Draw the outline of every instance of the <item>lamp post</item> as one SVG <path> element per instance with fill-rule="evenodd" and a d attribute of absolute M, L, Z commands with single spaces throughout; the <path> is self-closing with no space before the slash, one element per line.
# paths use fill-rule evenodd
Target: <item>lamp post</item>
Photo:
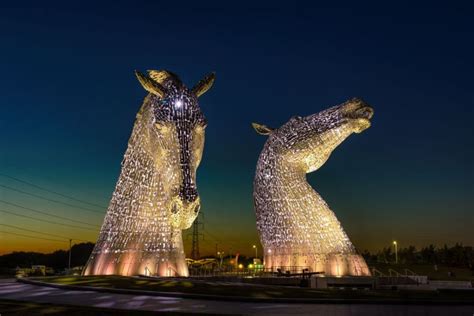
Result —
<path fill-rule="evenodd" d="M 217 252 L 218 255 L 220 259 L 219 264 L 219 268 L 220 268 L 222 267 L 224 252 Z"/>
<path fill-rule="evenodd" d="M 256 245 L 253 245 L 253 247 L 255 250 L 255 257 L 257 260 L 258 256 L 258 249 Z"/>
<path fill-rule="evenodd" d="M 72 243 L 72 239 L 69 239 L 69 253 L 68 268 L 69 271 L 67 272 L 70 273 L 71 271 L 71 257 Z"/>
<path fill-rule="evenodd" d="M 393 241 L 393 243 L 395 250 L 395 263 L 398 264 L 398 248 L 397 241 Z"/>

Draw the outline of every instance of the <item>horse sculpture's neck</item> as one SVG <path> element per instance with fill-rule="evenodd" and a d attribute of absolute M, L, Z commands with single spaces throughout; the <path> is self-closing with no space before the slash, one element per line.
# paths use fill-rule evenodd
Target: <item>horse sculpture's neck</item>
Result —
<path fill-rule="evenodd" d="M 319 159 L 313 158 L 310 152 L 305 158 L 305 162 L 295 158 L 294 151 L 289 156 L 280 146 L 280 140 L 269 138 L 259 159 L 254 185 L 254 196 L 257 219 L 257 225 L 265 252 L 265 266 L 272 268 L 291 269 L 295 271 L 300 271 L 304 268 L 329 274 L 336 274 L 369 275 L 368 269 L 364 261 L 356 252 L 354 247 L 334 214 L 318 193 L 314 191 L 307 181 L 306 173 L 318 168 L 326 161 L 331 151 L 349 135 L 350 131 L 341 130 L 336 133 L 339 137 L 326 143 L 327 155 L 318 155 Z M 314 140 L 320 142 L 326 136 L 323 134 Z"/>
<path fill-rule="evenodd" d="M 138 114 L 122 164 L 122 170 L 110 203 L 98 241 L 90 258 L 84 274 L 88 275 L 107 274 L 132 275 L 140 274 L 175 275 L 186 276 L 188 271 L 185 263 L 181 230 L 177 228 L 173 228 L 170 222 L 168 209 L 171 198 L 170 193 L 163 180 L 163 175 L 165 171 L 159 168 L 164 163 L 158 163 L 152 153 L 149 140 L 151 107 L 146 99 Z"/>
<path fill-rule="evenodd" d="M 307 181 L 305 170 L 298 165 L 288 163 L 284 156 L 275 155 L 275 159 L 263 159 L 267 163 L 260 163 L 257 172 L 257 178 L 268 177 L 265 173 L 272 169 L 271 181 L 267 183 L 255 182 L 256 204 L 267 205 L 268 208 L 257 209 L 257 224 L 262 235 L 266 235 L 262 239 L 268 249 L 285 249 L 292 253 L 301 248 L 310 249 L 310 253 L 346 253 L 354 251 L 353 247 L 337 219 L 326 203 Z M 274 214 L 265 214 L 265 209 L 278 212 L 279 223 L 274 225 L 268 223 L 266 216 L 274 217 Z M 267 155 L 264 150 L 261 157 Z M 324 241 L 320 238 L 324 234 Z"/>

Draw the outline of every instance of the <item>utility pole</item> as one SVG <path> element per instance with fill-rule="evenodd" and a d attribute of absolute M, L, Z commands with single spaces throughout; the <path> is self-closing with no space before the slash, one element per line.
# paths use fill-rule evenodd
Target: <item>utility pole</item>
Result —
<path fill-rule="evenodd" d="M 194 260 L 199 260 L 200 256 L 199 245 L 199 239 L 202 235 L 202 233 L 198 233 L 201 225 L 201 229 L 203 224 L 199 219 L 199 218 L 202 212 L 200 212 L 200 213 L 196 218 L 193 224 L 192 239 L 192 245 L 191 258 Z"/>
<path fill-rule="evenodd" d="M 71 266 L 71 257 L 72 243 L 72 239 L 69 239 L 69 255 L 68 266 L 69 272 L 70 274 Z"/>

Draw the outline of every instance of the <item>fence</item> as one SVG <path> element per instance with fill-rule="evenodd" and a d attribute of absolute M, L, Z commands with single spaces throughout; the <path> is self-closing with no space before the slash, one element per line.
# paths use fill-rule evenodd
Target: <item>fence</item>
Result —
<path fill-rule="evenodd" d="M 259 265 L 251 267 L 240 267 L 228 266 L 220 267 L 216 265 L 192 266 L 189 267 L 189 272 L 190 276 L 201 277 L 228 276 L 251 277 L 251 276 L 268 277 L 276 276 L 281 277 L 293 277 L 296 275 L 299 277 L 316 273 L 318 273 L 305 266 L 290 266 L 277 268 L 265 268 Z"/>

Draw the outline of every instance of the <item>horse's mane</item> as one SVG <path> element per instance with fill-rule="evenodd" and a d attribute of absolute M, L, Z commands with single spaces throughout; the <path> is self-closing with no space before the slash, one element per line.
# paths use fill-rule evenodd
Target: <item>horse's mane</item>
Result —
<path fill-rule="evenodd" d="M 119 177 L 108 208 L 108 215 L 105 220 L 102 229 L 107 228 L 111 230 L 117 230 L 139 229 L 140 223 L 149 219 L 149 214 L 143 214 L 142 208 L 151 209 L 155 212 L 159 212 L 164 210 L 154 207 L 149 207 L 156 202 L 152 192 L 156 192 L 157 181 L 157 174 L 156 165 L 149 151 L 149 138 L 150 126 L 152 123 L 152 109 L 150 98 L 146 97 L 137 115 L 132 132 L 128 142 L 128 146 L 121 164 L 121 172 Z"/>

